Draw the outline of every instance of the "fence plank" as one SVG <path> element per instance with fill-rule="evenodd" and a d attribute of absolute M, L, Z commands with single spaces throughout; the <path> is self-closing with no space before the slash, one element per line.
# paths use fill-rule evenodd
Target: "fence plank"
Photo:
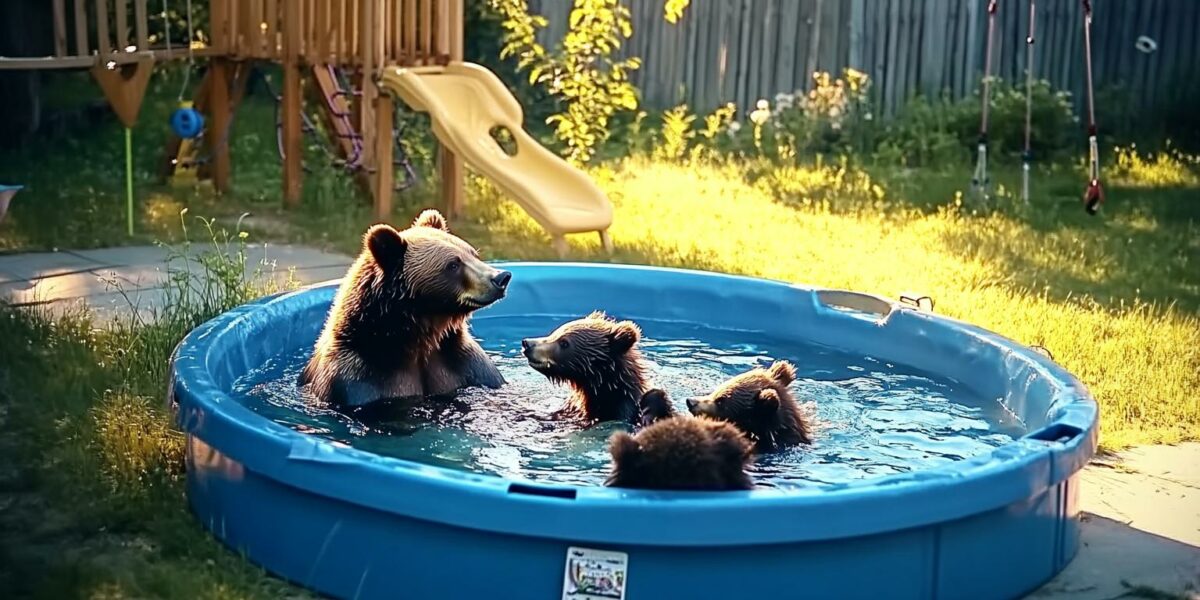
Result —
<path fill-rule="evenodd" d="M 138 50 L 145 50 L 149 48 L 148 37 L 148 13 L 146 0 L 135 0 L 135 25 L 136 43 Z"/>
<path fill-rule="evenodd" d="M 115 0 L 114 8 L 115 12 L 116 48 L 122 51 L 129 46 L 128 29 L 128 11 L 127 0 Z"/>
<path fill-rule="evenodd" d="M 101 55 L 105 55 L 110 53 L 112 49 L 108 19 L 109 15 L 107 0 L 95 0 L 98 40 L 98 49 Z"/>
<path fill-rule="evenodd" d="M 729 100 L 748 112 L 757 99 L 811 87 L 814 70 L 837 72 L 849 65 L 872 76 L 874 101 L 883 114 L 893 114 L 913 93 L 960 98 L 977 93 L 984 67 L 988 0 L 693 0 L 678 24 L 665 24 L 661 3 L 628 1 L 635 34 L 622 49 L 622 56 L 639 56 L 645 62 L 635 76 L 646 109 L 665 109 L 684 101 L 699 113 Z M 1097 89 L 1123 82 L 1134 96 L 1136 109 L 1161 104 L 1178 92 L 1171 83 L 1200 78 L 1200 37 L 1192 34 L 1200 25 L 1200 4 L 1192 0 L 1095 0 L 1092 46 Z M 1038 0 L 1038 30 L 1034 61 L 1035 76 L 1073 93 L 1077 109 L 1083 102 L 1082 14 L 1079 0 Z M 1019 86 L 1024 79 L 1028 7 L 1025 0 L 1001 0 L 993 48 L 993 73 Z M 573 3 L 565 0 L 529 0 L 531 11 L 545 15 L 551 24 L 538 36 L 549 49 L 560 44 Z M 412 39 L 408 34 L 415 15 L 417 28 L 423 30 L 417 0 L 394 0 L 399 9 L 404 51 L 427 52 L 423 38 Z M 1134 50 L 1136 38 L 1143 33 L 1157 39 L 1160 48 L 1150 56 Z M 339 9 L 359 2 L 332 0 Z"/>

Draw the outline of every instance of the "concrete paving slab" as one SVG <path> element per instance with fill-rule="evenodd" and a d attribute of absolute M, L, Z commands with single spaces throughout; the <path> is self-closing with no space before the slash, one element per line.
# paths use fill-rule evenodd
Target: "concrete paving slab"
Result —
<path fill-rule="evenodd" d="M 1031 597 L 1077 600 L 1107 600 L 1126 597 L 1148 597 L 1149 591 L 1165 594 L 1164 598 L 1176 597 L 1200 599 L 1200 457 L 1200 442 L 1173 446 L 1151 446 L 1133 449 L 1114 457 L 1099 457 L 1081 473 L 1079 509 L 1083 510 L 1080 552 L 1067 569 Z"/>
<path fill-rule="evenodd" d="M 0 254 L 0 283 L 4 282 L 28 280 L 82 271 L 104 266 L 108 263 L 79 256 L 69 252 L 45 252 L 43 253 L 11 254 Z"/>
<path fill-rule="evenodd" d="M 84 299 L 102 321 L 110 321 L 135 310 L 142 317 L 150 317 L 161 307 L 165 297 L 160 288 L 168 283 L 169 269 L 189 268 L 197 272 L 203 270 L 199 264 L 187 262 L 217 249 L 210 244 L 196 244 L 185 248 L 168 248 L 160 246 L 144 246 L 63 252 L 0 256 L 0 269 L 9 268 L 7 279 L 0 281 L 0 299 L 19 304 L 44 303 L 47 310 L 64 312 L 77 305 L 72 301 L 56 307 L 61 302 Z M 352 261 L 352 257 L 295 245 L 253 244 L 246 248 L 246 279 L 260 278 L 282 285 L 292 278 L 298 286 L 341 278 Z"/>
<path fill-rule="evenodd" d="M 96 294 L 102 294 L 112 290 L 112 285 L 91 271 L 84 271 L 44 277 L 39 279 L 15 281 L 0 283 L 0 297 L 14 304 L 23 304 L 81 298 Z"/>

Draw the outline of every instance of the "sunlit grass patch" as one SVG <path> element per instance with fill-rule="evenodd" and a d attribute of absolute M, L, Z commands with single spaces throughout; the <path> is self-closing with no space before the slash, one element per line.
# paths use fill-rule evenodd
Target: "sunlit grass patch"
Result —
<path fill-rule="evenodd" d="M 1052 223 L 1058 213 L 1031 211 L 1033 220 L 1003 213 L 982 217 L 964 216 L 957 208 L 919 209 L 885 189 L 890 209 L 858 199 L 875 197 L 874 182 L 855 172 L 833 177 L 822 167 L 807 173 L 803 167 L 789 167 L 773 181 L 799 181 L 811 187 L 806 194 L 828 194 L 828 199 L 806 204 L 778 199 L 779 187 L 766 175 L 751 183 L 743 169 L 731 164 L 686 165 L 635 159 L 593 171 L 617 208 L 612 229 L 618 261 L 704 269 L 876 293 L 893 298 L 910 289 L 934 296 L 939 312 L 987 327 L 1023 343 L 1042 345 L 1091 388 L 1102 407 L 1102 444 L 1110 449 L 1140 443 L 1200 438 L 1200 322 L 1195 312 L 1200 296 L 1196 276 L 1187 270 L 1194 259 L 1191 225 L 1159 230 L 1155 216 L 1128 210 L 1091 225 Z M 475 190 L 470 239 L 505 257 L 550 258 L 547 236 L 518 208 L 484 184 Z M 593 236 L 573 236 L 573 258 L 604 259 Z"/>
<path fill-rule="evenodd" d="M 1175 186 L 1197 186 L 1200 182 L 1197 170 L 1200 166 L 1200 156 L 1187 154 L 1169 146 L 1163 151 L 1146 153 L 1140 152 L 1135 146 L 1114 148 L 1115 162 L 1111 179 L 1118 185 L 1141 188 Z"/>

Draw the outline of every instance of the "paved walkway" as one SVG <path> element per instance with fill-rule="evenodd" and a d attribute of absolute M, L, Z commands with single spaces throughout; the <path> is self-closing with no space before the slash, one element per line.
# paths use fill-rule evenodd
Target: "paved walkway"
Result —
<path fill-rule="evenodd" d="M 167 267 L 186 269 L 187 262 L 180 253 L 156 246 L 141 246 L 78 251 L 0 255 L 0 299 L 16 304 L 41 304 L 59 310 L 85 301 L 102 321 L 127 313 L 132 305 L 144 313 L 162 305 L 164 298 L 163 286 L 167 280 Z M 255 244 L 247 247 L 247 276 L 261 269 L 264 276 L 283 281 L 291 274 L 301 285 L 342 277 L 353 258 L 293 245 Z M 186 255 L 193 258 L 204 252 L 212 252 L 212 245 L 191 246 Z"/>
<path fill-rule="evenodd" d="M 1200 443 L 1169 447 L 1157 446 L 1135 449 L 1115 458 L 1099 459 L 1085 469 L 1081 482 L 1082 543 L 1079 555 L 1060 576 L 1030 596 L 1037 599 L 1108 600 L 1123 597 L 1161 598 L 1147 593 L 1147 589 L 1180 597 L 1200 599 Z M 54 308 L 84 301 L 105 318 L 127 313 L 131 301 L 142 310 L 161 304 L 168 252 L 159 247 L 130 247 L 98 250 L 9 255 L 0 255 L 0 297 L 15 303 L 42 303 Z M 263 262 L 274 277 L 285 277 L 291 268 L 300 284 L 341 278 L 352 258 L 299 246 L 283 245 L 252 246 L 248 256 L 252 267 Z M 113 287 L 119 284 L 125 295 Z"/>

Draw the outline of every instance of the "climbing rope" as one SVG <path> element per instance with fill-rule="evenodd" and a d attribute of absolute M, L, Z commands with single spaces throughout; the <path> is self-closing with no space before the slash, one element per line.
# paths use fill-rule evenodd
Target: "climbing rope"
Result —
<path fill-rule="evenodd" d="M 1092 8 L 1090 0 L 1082 0 L 1085 50 L 1085 65 L 1088 113 L 1089 181 L 1083 196 L 1085 210 L 1092 215 L 1096 215 L 1104 199 L 1104 192 L 1100 182 L 1100 173 L 1097 134 L 1094 106 L 1094 93 L 1092 72 L 1091 41 Z"/>
<path fill-rule="evenodd" d="M 977 150 L 977 160 L 972 182 L 973 191 L 981 204 L 986 204 L 988 200 L 987 143 L 993 45 L 995 28 L 995 20 L 998 4 L 997 0 L 990 0 L 987 8 L 988 16 L 988 29 L 985 54 L 985 70 L 982 85 L 982 107 L 980 132 Z"/>
<path fill-rule="evenodd" d="M 1029 0 L 1029 17 L 1028 34 L 1026 38 L 1026 101 L 1024 150 L 1022 156 L 1022 199 L 1028 205 L 1030 197 L 1030 174 L 1032 158 L 1031 134 L 1032 130 L 1032 100 L 1034 77 L 1034 54 L 1036 11 L 1036 0 Z"/>
<path fill-rule="evenodd" d="M 333 67 L 329 67 L 335 88 L 332 94 L 323 98 L 331 114 L 336 118 L 345 120 L 347 127 L 352 133 L 346 134 L 334 133 L 340 138 L 351 139 L 351 156 L 344 160 L 340 159 L 319 140 L 316 144 L 332 163 L 339 165 L 351 172 L 364 168 L 361 161 L 364 148 L 361 133 L 354 131 L 349 112 L 337 110 L 334 99 L 340 96 L 362 96 L 360 91 L 348 90 L 342 87 L 340 74 Z M 405 175 L 395 186 L 395 191 L 404 191 L 416 184 L 418 179 L 409 155 L 402 142 L 402 136 L 405 126 L 393 129 L 392 135 L 395 147 L 393 165 L 402 169 Z M 281 160 L 286 160 L 285 145 L 283 141 L 282 109 L 282 96 L 275 93 L 268 80 L 264 77 L 263 85 L 275 102 L 274 110 L 276 130 L 277 151 Z M 306 113 L 301 112 L 302 131 L 317 138 L 319 130 Z M 302 162 L 302 169 L 306 172 L 312 171 Z"/>

